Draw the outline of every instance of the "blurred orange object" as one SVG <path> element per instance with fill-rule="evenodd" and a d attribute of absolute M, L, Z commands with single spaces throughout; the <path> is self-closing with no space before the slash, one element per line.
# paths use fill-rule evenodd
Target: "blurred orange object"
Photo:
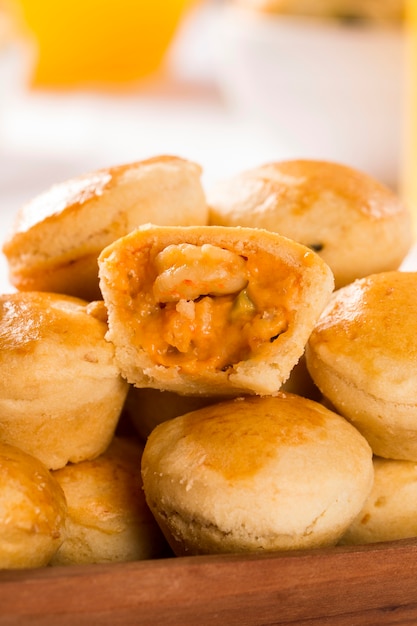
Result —
<path fill-rule="evenodd" d="M 33 67 L 30 80 L 33 86 L 67 87 L 77 85 L 105 84 L 122 85 L 148 76 L 158 70 L 183 16 L 194 0 L 11 0 L 21 25 L 33 47 Z"/>

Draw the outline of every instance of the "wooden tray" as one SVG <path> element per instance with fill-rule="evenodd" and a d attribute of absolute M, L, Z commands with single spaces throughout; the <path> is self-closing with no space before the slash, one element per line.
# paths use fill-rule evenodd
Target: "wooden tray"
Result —
<path fill-rule="evenodd" d="M 400 624 L 417 625 L 417 539 L 358 547 L 339 547 L 322 550 L 287 553 L 175 558 L 120 564 L 78 566 L 19 571 L 0 571 L 0 625 L 63 626 L 128 626 L 133 625 L 156 626 L 203 626 L 216 623 L 220 626 L 313 625 L 343 626 Z"/>

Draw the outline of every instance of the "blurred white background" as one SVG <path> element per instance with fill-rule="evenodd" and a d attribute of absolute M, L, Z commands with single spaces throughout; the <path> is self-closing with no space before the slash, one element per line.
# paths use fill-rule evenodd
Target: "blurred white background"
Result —
<path fill-rule="evenodd" d="M 305 90 L 304 80 L 311 84 L 312 74 L 306 63 L 318 43 L 305 39 L 311 50 L 300 48 L 300 39 L 292 39 L 299 55 L 291 54 L 288 40 L 279 40 L 258 21 L 248 32 L 247 22 L 240 27 L 235 15 L 225 11 L 226 1 L 207 0 L 195 6 L 180 27 L 165 59 L 164 72 L 154 79 L 146 80 L 135 89 L 122 93 L 78 89 L 64 90 L 28 88 L 26 59 L 14 39 L 0 47 L 0 233 L 3 240 L 19 206 L 54 183 L 94 169 L 163 154 L 177 155 L 198 162 L 203 168 L 203 183 L 207 188 L 216 180 L 268 161 L 297 157 L 337 158 L 354 163 L 356 157 L 351 148 L 345 159 L 331 119 L 332 109 L 344 136 L 352 138 L 352 130 L 341 127 L 349 119 L 340 115 L 334 89 L 332 99 Z M 384 154 L 384 142 L 388 170 L 379 169 L 395 186 L 399 156 L 397 144 L 400 140 L 402 87 L 401 64 L 402 44 L 397 30 L 385 51 L 391 60 L 388 67 L 379 41 L 373 61 L 384 67 L 385 82 L 383 88 L 390 102 L 365 96 L 370 87 L 365 78 L 359 81 L 364 94 L 360 110 L 373 117 L 380 117 L 386 104 L 395 112 L 392 125 L 382 116 L 386 138 L 367 132 L 370 117 L 364 117 L 355 141 L 372 160 L 373 146 L 381 158 Z M 344 98 L 349 98 L 353 83 L 346 69 L 335 64 L 332 80 L 346 86 Z M 301 124 L 313 127 L 318 108 L 323 113 L 327 135 L 316 126 L 310 137 Z M 0 289 L 8 290 L 5 262 L 0 258 Z M 290 84 L 298 84 L 299 100 L 296 106 L 291 102 Z M 277 111 L 277 120 L 271 121 L 271 111 Z M 360 77 L 360 56 L 355 62 Z M 357 165 L 366 169 L 366 162 L 362 159 Z M 267 87 L 273 88 L 272 100 Z M 298 55 L 298 65 L 293 62 Z"/>

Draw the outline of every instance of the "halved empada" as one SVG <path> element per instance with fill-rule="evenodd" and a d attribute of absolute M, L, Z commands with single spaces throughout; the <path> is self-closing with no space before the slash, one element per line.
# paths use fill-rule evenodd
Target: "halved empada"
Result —
<path fill-rule="evenodd" d="M 135 386 L 163 389 L 185 395 L 276 394 L 302 355 L 309 336 L 333 289 L 333 276 L 328 266 L 312 251 L 300 244 L 274 233 L 258 229 L 210 226 L 181 228 L 147 225 L 116 241 L 103 250 L 99 258 L 100 286 L 108 313 L 108 339 L 115 345 L 116 359 L 123 376 Z"/>

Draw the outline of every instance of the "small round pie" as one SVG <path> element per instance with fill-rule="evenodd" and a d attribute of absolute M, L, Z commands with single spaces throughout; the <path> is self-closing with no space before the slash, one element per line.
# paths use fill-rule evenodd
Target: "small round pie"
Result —
<path fill-rule="evenodd" d="M 389 541 L 417 537 L 417 464 L 413 461 L 403 461 L 374 457 L 374 486 L 361 511 L 344 535 L 340 543 L 346 545 L 355 545 Z"/>
<path fill-rule="evenodd" d="M 97 258 L 102 249 L 116 239 L 141 224 L 152 221 L 159 224 L 174 225 L 207 224 L 208 210 L 200 179 L 202 169 L 196 164 L 177 157 L 161 156 L 141 161 L 102 169 L 58 183 L 23 206 L 18 213 L 13 230 L 2 248 L 8 262 L 11 283 L 19 290 L 31 290 L 59 292 L 91 300 L 101 299 L 98 282 Z"/>
<path fill-rule="evenodd" d="M 240 552 L 289 550 L 335 545 L 361 509 L 371 489 L 373 478 L 372 452 L 367 442 L 354 427 L 343 418 L 318 403 L 292 394 L 281 393 L 276 396 L 238 398 L 200 409 L 160 424 L 149 435 L 142 458 L 142 475 L 147 502 L 175 554 L 182 555 Z"/>
<path fill-rule="evenodd" d="M 323 312 L 310 336 L 306 349 L 307 367 L 314 382 L 336 411 L 351 421 L 369 442 L 375 455 L 395 459 L 417 461 L 417 335 L 415 331 L 415 321 L 417 317 L 417 273 L 394 271 L 375 274 L 358 280 L 336 292 Z"/>
<path fill-rule="evenodd" d="M 334 282 L 331 270 L 319 256 L 304 246 L 278 234 L 259 229 L 207 226 L 165 227 L 149 224 L 135 230 L 106 247 L 99 256 L 100 285 L 108 315 L 108 340 L 114 344 L 119 368 L 126 380 L 138 388 L 154 388 L 183 395 L 228 397 L 242 394 L 275 394 L 285 382 L 303 354 L 308 337 L 333 290 Z"/>
<path fill-rule="evenodd" d="M 412 245 L 411 215 L 409 209 L 399 197 L 388 188 L 365 173 L 348 166 L 333 162 L 314 160 L 291 160 L 266 164 L 241 173 L 214 186 L 207 194 L 211 225 L 256 227 L 278 232 L 315 250 L 333 270 L 336 289 L 370 273 L 398 269 Z"/>
<path fill-rule="evenodd" d="M 114 362 L 114 347 L 104 338 L 107 331 L 106 314 L 102 303 L 90 303 L 73 297 L 43 292 L 18 292 L 0 296 L 0 440 L 16 446 L 37 457 L 50 469 L 62 468 L 68 461 L 77 462 L 97 456 L 107 448 L 113 436 L 129 388 Z"/>
<path fill-rule="evenodd" d="M 155 558 L 166 552 L 166 542 L 146 503 L 142 487 L 140 464 L 143 447 L 136 440 L 117 436 L 103 454 L 93 460 L 68 465 L 52 474 L 63 489 L 68 505 L 68 511 L 65 540 L 51 562 L 52 565 L 67 565 L 93 563 L 122 562 Z"/>
<path fill-rule="evenodd" d="M 0 442 L 0 569 L 38 568 L 47 565 L 64 540 L 67 505 L 64 494 L 59 484 L 41 461 L 16 447 Z"/>

